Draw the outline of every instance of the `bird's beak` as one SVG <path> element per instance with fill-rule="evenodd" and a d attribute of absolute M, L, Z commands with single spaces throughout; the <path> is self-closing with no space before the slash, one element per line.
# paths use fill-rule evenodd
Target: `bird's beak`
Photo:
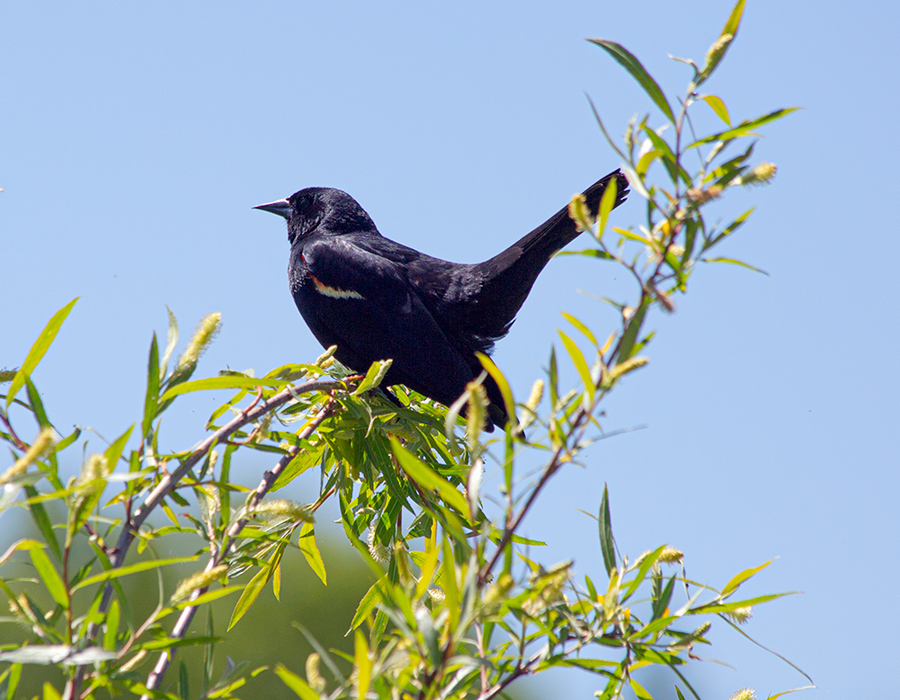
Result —
<path fill-rule="evenodd" d="M 288 220 L 292 212 L 292 208 L 290 202 L 285 199 L 279 200 L 264 204 L 258 205 L 252 208 L 269 212 L 280 216 Z"/>

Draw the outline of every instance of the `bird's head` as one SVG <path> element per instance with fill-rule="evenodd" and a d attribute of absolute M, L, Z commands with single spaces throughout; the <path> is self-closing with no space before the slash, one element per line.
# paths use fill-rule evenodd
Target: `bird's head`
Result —
<path fill-rule="evenodd" d="M 377 234 L 377 230 L 371 218 L 351 196 L 340 190 L 332 188 L 310 187 L 299 191 L 287 198 L 254 207 L 281 216 L 287 220 L 289 240 L 293 243 L 304 239 L 315 233 L 326 235 L 338 235 L 357 232 L 373 232 Z"/>

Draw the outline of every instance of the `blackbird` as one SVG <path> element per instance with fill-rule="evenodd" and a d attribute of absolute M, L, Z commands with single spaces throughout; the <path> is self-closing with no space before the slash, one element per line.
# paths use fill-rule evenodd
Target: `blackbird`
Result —
<path fill-rule="evenodd" d="M 451 405 L 483 370 L 475 352 L 490 354 L 495 342 L 506 335 L 535 281 L 552 255 L 580 234 L 565 207 L 504 251 L 481 263 L 459 264 L 434 258 L 382 236 L 367 213 L 349 194 L 335 188 L 309 187 L 283 199 L 254 207 L 286 218 L 291 249 L 288 272 L 291 293 L 299 311 L 315 337 L 324 347 L 337 346 L 335 358 L 354 371 L 365 372 L 375 360 L 393 359 L 383 384 L 401 384 L 445 405 Z M 628 192 L 626 179 L 619 169 L 596 182 L 583 193 L 591 212 L 596 210 L 608 183 L 615 179 L 617 191 L 614 207 L 622 203 Z M 499 388 L 488 376 L 484 382 L 489 400 L 488 417 L 492 424 L 503 428 L 509 420 Z"/>

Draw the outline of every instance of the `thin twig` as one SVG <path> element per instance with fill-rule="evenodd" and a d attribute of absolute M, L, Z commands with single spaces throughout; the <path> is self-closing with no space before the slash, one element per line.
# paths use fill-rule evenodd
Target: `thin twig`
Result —
<path fill-rule="evenodd" d="M 18 448 L 23 451 L 27 451 L 28 445 L 21 440 L 16 433 L 7 417 L 0 411 L 0 419 L 6 427 L 9 432 L 11 437 Z"/>
<path fill-rule="evenodd" d="M 188 457 L 174 471 L 165 474 L 126 523 L 110 556 L 110 569 L 116 569 L 122 566 L 139 529 L 149 515 L 175 488 L 180 480 L 214 447 L 245 425 L 258 419 L 267 413 L 289 402 L 299 394 L 320 391 L 326 392 L 347 385 L 340 380 L 312 380 L 296 386 L 288 386 L 268 400 L 254 401 L 252 408 L 243 411 L 228 423 L 198 444 Z M 73 700 L 81 695 L 81 688 L 84 679 L 85 667 L 79 667 L 67 683 L 63 695 L 63 700 Z M 112 598 L 113 589 L 112 582 L 107 582 L 98 611 L 101 616 L 107 611 Z M 100 627 L 93 622 L 86 632 L 85 641 L 91 641 Z"/>
<path fill-rule="evenodd" d="M 232 551 L 237 537 L 249 521 L 249 514 L 271 488 L 277 479 L 301 449 L 301 442 L 312 434 L 324 420 L 335 412 L 337 403 L 331 399 L 306 425 L 297 435 L 299 439 L 297 444 L 290 446 L 285 454 L 271 470 L 266 472 L 257 488 L 247 501 L 243 509 L 244 515 L 233 523 L 225 535 L 226 543 L 217 554 L 210 557 L 204 569 L 207 572 L 220 565 Z M 158 688 L 171 662 L 171 652 L 167 650 L 161 653 L 156 665 L 147 680 L 146 686 L 150 691 Z M 198 609 L 188 604 L 182 611 L 169 636 L 170 640 L 183 639 Z M 192 591 L 190 600 L 194 600 L 208 590 L 208 586 Z M 141 700 L 149 700 L 149 694 L 145 694 Z"/>

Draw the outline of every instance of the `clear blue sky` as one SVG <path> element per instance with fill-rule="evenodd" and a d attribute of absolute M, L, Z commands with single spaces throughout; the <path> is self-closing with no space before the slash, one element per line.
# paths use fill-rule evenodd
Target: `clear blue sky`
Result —
<path fill-rule="evenodd" d="M 206 311 L 222 311 L 225 330 L 200 367 L 208 376 L 226 366 L 263 372 L 284 363 L 312 359 L 320 350 L 295 310 L 286 282 L 287 243 L 283 223 L 250 207 L 314 184 L 341 187 L 357 197 L 386 235 L 440 257 L 471 262 L 495 254 L 618 163 L 597 130 L 584 96 L 587 91 L 615 134 L 649 103 L 617 65 L 584 37 L 614 38 L 634 51 L 672 94 L 680 93 L 688 73 L 665 54 L 701 58 L 723 25 L 731 3 L 650 1 L 639 6 L 605 2 L 404 4 L 340 3 L 7 3 L 0 26 L 0 187 L 0 252 L 4 281 L 0 366 L 16 366 L 52 313 L 74 297 L 82 297 L 36 376 L 53 419 L 62 427 L 81 421 L 111 438 L 139 416 L 150 333 L 166 333 L 165 303 L 176 312 L 186 335 Z M 623 384 L 609 408 L 608 428 L 648 427 L 594 446 L 587 471 L 573 469 L 554 483 L 530 528 L 551 541 L 548 562 L 574 556 L 580 572 L 600 572 L 594 525 L 578 508 L 593 512 L 608 481 L 618 542 L 632 555 L 666 542 L 687 551 L 690 576 L 720 586 L 738 569 L 779 558 L 751 592 L 801 590 L 805 593 L 761 608 L 747 631 L 804 668 L 831 698 L 895 696 L 893 582 L 898 581 L 898 318 L 895 277 L 900 245 L 895 229 L 898 8 L 889 2 L 811 4 L 750 0 L 740 35 L 711 86 L 738 119 L 794 104 L 806 108 L 766 130 L 756 156 L 779 164 L 777 183 L 750 194 L 758 213 L 724 252 L 770 271 L 770 278 L 727 267 L 702 268 L 674 317 L 652 319 L 659 338 L 649 347 L 650 366 Z M 562 257 L 550 264 L 495 357 L 522 394 L 540 373 L 563 308 L 602 327 L 610 313 L 575 290 L 605 293 L 614 269 Z M 713 654 L 735 668 L 706 663 L 692 676 L 712 699 L 753 684 L 762 696 L 805 683 L 792 670 L 719 625 Z M 169 426 L 173 446 L 192 443 L 211 399 Z M 566 697 L 591 697 L 592 679 L 573 673 L 550 679 L 571 684 Z M 636 199 L 616 213 L 616 225 L 637 223 L 642 212 Z"/>

